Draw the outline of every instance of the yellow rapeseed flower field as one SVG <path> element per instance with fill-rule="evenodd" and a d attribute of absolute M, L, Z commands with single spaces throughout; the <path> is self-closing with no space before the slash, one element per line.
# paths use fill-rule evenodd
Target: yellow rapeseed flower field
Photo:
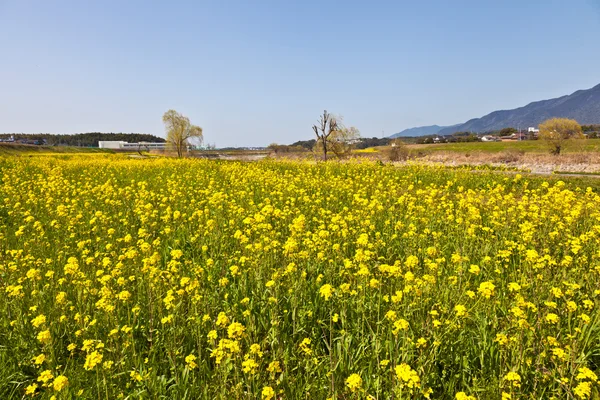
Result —
<path fill-rule="evenodd" d="M 412 165 L 397 167 L 365 163 L 312 163 L 284 161 L 238 162 L 161 159 L 130 159 L 114 155 L 0 158 L 0 398 L 56 399 L 390 399 L 591 399 L 599 397 L 600 333 L 600 196 L 593 189 L 572 184 L 510 174 Z"/>

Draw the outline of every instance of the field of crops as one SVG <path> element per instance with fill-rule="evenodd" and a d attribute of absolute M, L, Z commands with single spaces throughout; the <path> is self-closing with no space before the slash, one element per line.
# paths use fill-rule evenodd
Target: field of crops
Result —
<path fill-rule="evenodd" d="M 598 379 L 600 363 L 600 197 L 596 191 L 574 183 L 489 171 L 480 172 L 413 165 L 398 167 L 368 163 L 233 162 L 161 159 L 129 159 L 115 155 L 0 158 L 0 398 L 58 399 L 366 399 L 591 399 L 600 397 Z"/>
<path fill-rule="evenodd" d="M 453 143 L 429 144 L 417 144 L 409 145 L 409 148 L 414 151 L 419 151 L 427 154 L 439 152 L 456 152 L 460 153 L 471 152 L 496 153 L 506 151 L 511 151 L 527 153 L 549 153 L 548 144 L 540 140 L 526 140 L 524 141 L 481 142 Z M 565 149 L 565 153 L 581 153 L 596 152 L 600 151 L 600 140 L 590 139 L 579 143 L 575 142 L 569 147 Z"/>

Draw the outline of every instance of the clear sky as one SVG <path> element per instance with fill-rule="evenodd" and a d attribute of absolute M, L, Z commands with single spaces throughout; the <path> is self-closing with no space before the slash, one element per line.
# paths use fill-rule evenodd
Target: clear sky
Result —
<path fill-rule="evenodd" d="M 494 0 L 352 1 L 304 0 L 122 1 L 0 0 L 0 132 L 48 133 L 105 132 L 141 132 L 165 136 L 160 116 L 173 107 L 204 128 L 205 141 L 220 146 L 266 145 L 312 138 L 311 126 L 323 109 L 342 115 L 346 124 L 356 126 L 364 137 L 388 135 L 413 126 L 458 123 L 500 109 L 513 108 L 537 100 L 568 94 L 600 84 L 600 0 Z"/>

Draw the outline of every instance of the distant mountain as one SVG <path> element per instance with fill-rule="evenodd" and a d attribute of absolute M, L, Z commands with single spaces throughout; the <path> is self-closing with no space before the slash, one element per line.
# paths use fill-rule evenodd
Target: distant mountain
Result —
<path fill-rule="evenodd" d="M 475 132 L 488 132 L 510 127 L 525 129 L 529 127 L 536 127 L 542 122 L 550 118 L 557 117 L 574 119 L 583 125 L 600 124 L 600 84 L 590 89 L 577 91 L 572 94 L 553 99 L 533 102 L 525 106 L 511 110 L 495 111 L 480 118 L 472 119 L 464 123 L 450 127 L 445 127 L 436 133 L 447 134 L 466 131 Z"/>
<path fill-rule="evenodd" d="M 447 128 L 451 128 L 447 126 L 430 125 L 432 126 L 427 126 L 417 127 L 406 129 L 398 133 L 389 136 L 389 138 L 408 137 L 414 137 L 430 135 L 434 135 L 441 131 L 441 130 Z"/>

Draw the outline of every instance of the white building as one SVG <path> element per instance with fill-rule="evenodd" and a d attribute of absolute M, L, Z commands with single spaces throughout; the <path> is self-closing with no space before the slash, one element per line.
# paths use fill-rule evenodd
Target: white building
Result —
<path fill-rule="evenodd" d="M 484 142 L 493 142 L 500 141 L 500 139 L 496 137 L 490 135 L 486 135 L 486 136 L 481 137 L 481 141 Z"/>
<path fill-rule="evenodd" d="M 539 129 L 538 129 L 534 127 L 529 127 L 528 129 L 528 133 L 533 133 L 531 134 L 537 135 L 539 133 Z"/>
<path fill-rule="evenodd" d="M 99 141 L 99 148 L 110 149 L 136 150 L 146 150 L 157 149 L 162 150 L 166 149 L 167 144 L 165 143 L 148 142 L 130 143 L 122 141 Z"/>

